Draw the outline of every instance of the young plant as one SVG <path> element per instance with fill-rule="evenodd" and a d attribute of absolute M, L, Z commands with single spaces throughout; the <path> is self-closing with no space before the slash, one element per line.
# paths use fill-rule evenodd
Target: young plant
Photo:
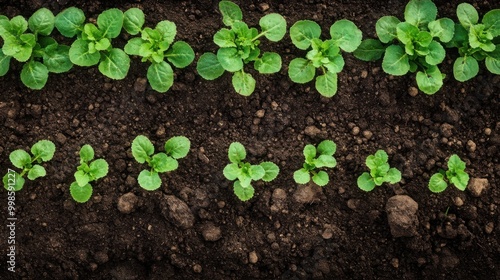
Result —
<path fill-rule="evenodd" d="M 388 157 L 387 153 L 383 150 L 379 150 L 373 155 L 369 155 L 366 160 L 366 164 L 370 171 L 369 173 L 365 172 L 357 178 L 357 183 L 358 187 L 363 190 L 367 192 L 373 190 L 375 186 L 379 186 L 386 182 L 390 184 L 395 184 L 401 180 L 401 173 L 398 169 L 394 168 L 390 168 L 388 161 Z"/>
<path fill-rule="evenodd" d="M 142 170 L 138 177 L 138 182 L 141 187 L 149 191 L 155 190 L 160 187 L 162 182 L 159 173 L 169 172 L 178 169 L 178 163 L 177 159 L 183 158 L 188 154 L 190 147 L 190 143 L 189 139 L 183 136 L 176 136 L 169 139 L 165 144 L 165 153 L 162 152 L 154 154 L 155 150 L 153 145 L 149 139 L 145 136 L 139 135 L 132 141 L 132 153 L 136 161 L 140 163 L 147 163 L 151 170 Z"/>
<path fill-rule="evenodd" d="M 174 42 L 176 34 L 176 26 L 173 22 L 166 20 L 159 22 L 154 29 L 147 27 L 143 28 L 144 20 L 144 13 L 139 9 L 135 8 L 131 8 L 124 13 L 124 20 L 123 27 L 131 35 L 141 34 L 141 37 L 133 38 L 129 40 L 124 49 L 127 54 L 141 56 L 143 62 L 149 61 L 151 64 L 148 69 L 147 74 L 148 81 L 153 89 L 159 92 L 166 92 L 172 86 L 174 78 L 174 73 L 170 64 L 165 61 L 165 58 L 177 68 L 183 68 L 191 64 L 195 57 L 194 52 L 190 45 L 183 41 Z"/>
<path fill-rule="evenodd" d="M 319 69 L 321 74 L 316 77 L 315 86 L 317 91 L 322 95 L 326 97 L 332 97 L 337 91 L 337 73 L 341 72 L 344 66 L 344 60 L 340 51 L 341 49 L 346 52 L 353 52 L 360 45 L 362 37 L 362 33 L 353 22 L 344 19 L 335 22 L 330 28 L 331 40 L 320 40 L 321 28 L 316 22 L 308 20 L 297 21 L 290 29 L 290 36 L 294 45 L 301 50 L 308 50 L 305 58 L 295 58 L 290 63 L 288 71 L 288 75 L 293 82 L 302 84 L 312 81 L 316 75 L 316 69 Z"/>
<path fill-rule="evenodd" d="M 500 74 L 500 9 L 491 10 L 484 15 L 481 23 L 479 23 L 479 16 L 477 10 L 471 5 L 467 3 L 462 3 L 457 6 L 457 15 L 460 24 L 455 24 L 455 34 L 449 45 L 458 48 L 460 57 L 455 60 L 453 67 L 453 73 L 456 80 L 463 82 L 475 77 L 479 71 L 478 61 L 485 61 L 486 68 L 492 73 L 496 74 Z"/>
<path fill-rule="evenodd" d="M 130 66 L 130 59 L 124 51 L 118 48 L 113 48 L 111 43 L 112 39 L 118 37 L 121 31 L 123 23 L 123 12 L 115 8 L 110 9 L 103 12 L 97 17 L 97 26 L 93 23 L 85 23 L 85 15 L 81 9 L 74 7 L 70 7 L 59 13 L 55 18 L 55 25 L 58 30 L 63 36 L 71 38 L 77 35 L 77 39 L 72 44 L 69 50 L 69 56 L 72 63 L 79 66 L 91 66 L 99 64 L 98 69 L 104 75 L 112 79 L 122 79 L 126 77 Z"/>
<path fill-rule="evenodd" d="M 22 170 L 21 173 L 15 172 L 14 182 L 10 181 L 9 173 L 3 177 L 3 181 L 5 189 L 13 188 L 14 191 L 18 191 L 22 189 L 25 182 L 24 177 L 26 174 L 28 179 L 33 180 L 40 177 L 44 177 L 46 174 L 45 168 L 40 164 L 51 160 L 55 152 L 55 147 L 54 143 L 48 140 L 40 140 L 31 147 L 31 152 L 32 156 L 27 152 L 21 149 L 16 150 L 12 152 L 9 157 L 10 160 L 14 166 Z"/>
<path fill-rule="evenodd" d="M 262 180 L 266 182 L 270 182 L 276 178 L 279 172 L 279 167 L 275 164 L 271 162 L 263 162 L 257 165 L 251 165 L 250 163 L 242 161 L 246 158 L 246 151 L 243 145 L 238 142 L 233 142 L 230 146 L 228 152 L 228 156 L 231 163 L 226 166 L 223 171 L 224 176 L 231 181 L 235 180 L 233 186 L 235 195 L 242 201 L 246 201 L 252 198 L 255 191 L 251 184 L 252 181 Z"/>
<path fill-rule="evenodd" d="M 50 35 L 54 27 L 54 16 L 52 12 L 44 7 L 38 10 L 27 20 L 22 16 L 16 16 L 9 20 L 7 17 L 0 15 L 0 36 L 3 40 L 3 45 L 0 51 L 0 76 L 5 75 L 9 71 L 11 57 L 24 64 L 21 73 L 21 80 L 23 84 L 32 89 L 42 89 L 48 80 L 49 72 L 56 73 L 61 73 L 69 71 L 73 65 L 69 58 L 69 47 L 67 46 L 58 44 Z"/>
<path fill-rule="evenodd" d="M 449 158 L 447 165 L 448 167 L 448 171 L 441 170 L 437 173 L 431 176 L 428 186 L 431 191 L 435 193 L 439 193 L 445 190 L 448 186 L 448 182 L 454 185 L 458 190 L 464 191 L 467 186 L 469 179 L 469 175 L 465 171 L 466 163 L 460 159 L 458 155 L 454 154 Z"/>
<path fill-rule="evenodd" d="M 329 177 L 328 173 L 322 170 L 317 171 L 320 168 L 334 168 L 337 164 L 336 160 L 333 156 L 336 151 L 336 145 L 333 141 L 329 140 L 324 140 L 319 144 L 317 148 L 313 145 L 309 144 L 304 147 L 303 153 L 305 157 L 305 161 L 302 168 L 294 172 L 293 176 L 296 183 L 301 184 L 305 184 L 309 183 L 312 175 L 313 182 L 320 186 L 325 186 L 329 181 Z"/>
<path fill-rule="evenodd" d="M 281 68 L 282 61 L 280 55 L 274 52 L 266 52 L 261 55 L 259 47 L 260 42 L 259 38 L 266 37 L 269 41 L 276 42 L 280 41 L 284 36 L 286 32 L 286 21 L 281 15 L 274 13 L 269 14 L 261 18 L 259 22 L 261 29 L 260 34 L 256 28 L 249 28 L 247 24 L 242 21 L 242 12 L 238 5 L 229 1 L 220 1 L 219 8 L 223 17 L 223 23 L 231 29 L 223 28 L 214 35 L 213 40 L 219 47 L 216 55 L 212 53 L 205 53 L 199 59 L 197 65 L 197 71 L 205 80 L 213 80 L 219 77 L 226 71 L 233 73 L 232 80 L 232 84 L 236 92 L 247 97 L 254 92 L 256 82 L 252 75 L 244 71 L 244 66 L 250 62 L 254 62 L 254 68 L 261 74 L 270 74 L 278 72 Z"/>
<path fill-rule="evenodd" d="M 92 195 L 93 189 L 90 183 L 106 176 L 108 172 L 108 163 L 103 159 L 98 159 L 94 160 L 94 150 L 90 145 L 86 144 L 80 150 L 80 164 L 77 168 L 77 170 L 74 174 L 75 180 L 77 180 L 70 185 L 70 194 L 74 200 L 80 203 L 84 203 L 88 201 Z"/>
<path fill-rule="evenodd" d="M 434 94 L 442 87 L 444 76 L 437 66 L 444 60 L 446 53 L 442 43 L 447 43 L 453 38 L 454 30 L 454 22 L 448 18 L 436 19 L 437 13 L 437 6 L 430 0 L 411 0 L 406 6 L 404 14 L 405 21 L 401 21 L 395 16 L 384 16 L 376 22 L 376 32 L 380 41 L 373 39 L 364 40 L 354 54 L 359 59 L 366 61 L 374 61 L 379 59 L 383 56 L 382 68 L 386 73 L 397 76 L 401 76 L 411 72 L 416 72 L 416 81 L 419 89 L 427 94 Z"/>

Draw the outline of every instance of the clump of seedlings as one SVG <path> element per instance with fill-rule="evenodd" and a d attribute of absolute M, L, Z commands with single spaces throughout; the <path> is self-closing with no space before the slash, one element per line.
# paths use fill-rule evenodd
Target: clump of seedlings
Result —
<path fill-rule="evenodd" d="M 357 182 L 358 187 L 364 191 L 372 191 L 376 186 L 380 186 L 386 182 L 390 184 L 394 184 L 400 182 L 401 178 L 401 172 L 395 168 L 391 168 L 388 162 L 388 157 L 387 153 L 383 150 L 379 150 L 373 155 L 369 155 L 366 159 L 365 164 L 370 170 L 370 172 L 364 172 L 358 177 Z"/>
<path fill-rule="evenodd" d="M 310 182 L 311 176 L 314 183 L 320 186 L 324 186 L 328 184 L 329 180 L 329 176 L 327 172 L 323 170 L 318 170 L 321 168 L 334 168 L 337 164 L 336 160 L 333 156 L 336 151 L 336 144 L 330 140 L 325 140 L 318 144 L 317 148 L 313 145 L 309 144 L 305 146 L 303 152 L 305 159 L 305 161 L 302 168 L 294 172 L 293 178 L 297 184 L 306 184 Z"/>
<path fill-rule="evenodd" d="M 458 190 L 464 191 L 468 184 L 469 180 L 469 175 L 465 170 L 466 166 L 465 162 L 461 160 L 459 156 L 454 153 L 448 160 L 447 164 L 448 168 L 446 171 L 442 169 L 437 173 L 431 176 L 428 186 L 431 191 L 435 193 L 439 193 L 444 191 L 448 187 L 448 183 L 453 184 Z"/>

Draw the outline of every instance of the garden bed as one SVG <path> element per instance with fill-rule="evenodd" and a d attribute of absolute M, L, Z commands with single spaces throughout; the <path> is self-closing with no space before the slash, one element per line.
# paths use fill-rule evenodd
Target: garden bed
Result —
<path fill-rule="evenodd" d="M 19 79 L 20 63 L 12 63 L 10 72 L 1 78 L 0 121 L 3 125 L 0 142 L 0 165 L 4 173 L 11 165 L 7 157 L 12 150 L 29 147 L 40 139 L 51 139 L 57 146 L 52 162 L 45 164 L 47 176 L 27 183 L 24 189 L 16 194 L 16 273 L 1 269 L 1 279 L 195 279 L 391 279 L 500 279 L 500 192 L 498 188 L 500 175 L 500 78 L 482 68 L 478 76 L 464 84 L 453 79 L 452 66 L 457 54 L 451 53 L 442 64 L 441 71 L 447 74 L 442 89 L 434 95 L 417 94 L 413 75 L 394 77 L 382 72 L 380 61 L 367 63 L 345 53 L 345 69 L 339 74 L 338 93 L 332 98 L 321 97 L 310 83 L 298 86 L 289 80 L 286 67 L 291 60 L 305 53 L 295 48 L 287 35 L 283 41 L 262 46 L 282 55 L 284 68 L 275 75 L 256 75 L 256 91 L 249 97 L 239 96 L 232 88 L 229 73 L 214 81 L 206 81 L 196 74 L 196 62 L 183 69 L 176 69 L 174 86 L 165 95 L 152 91 L 145 79 L 147 67 L 134 57 L 127 77 L 119 81 L 107 79 L 95 68 L 74 67 L 68 74 L 51 74 L 45 88 L 39 91 L 28 90 Z M 153 26 L 164 18 L 177 23 L 177 39 L 188 42 L 198 56 L 217 50 L 211 36 L 222 27 L 216 1 L 51 1 L 19 1 L 0 4 L 1 13 L 10 17 L 21 14 L 28 17 L 39 8 L 46 7 L 56 13 L 71 5 L 81 8 L 87 16 L 95 18 L 105 9 L 140 7 L 146 15 L 146 26 Z M 401 16 L 407 1 L 311 1 L 273 1 L 239 1 L 245 21 L 254 27 L 265 13 L 278 12 L 286 18 L 289 27 L 298 20 L 311 19 L 319 23 L 325 35 L 335 19 L 350 19 L 363 31 L 364 38 L 375 38 L 375 22 L 383 15 Z M 158 150 L 171 136 L 184 135 L 191 140 L 191 150 L 187 157 L 179 160 L 179 169 L 162 176 L 164 184 L 158 191 L 149 192 L 139 187 L 136 179 L 142 167 L 134 160 L 130 148 L 132 140 L 139 134 L 148 136 Z M 222 171 L 228 162 L 227 149 L 234 140 L 246 145 L 249 162 L 274 161 L 281 169 L 279 176 L 272 182 L 255 184 L 255 197 L 244 203 L 234 195 L 231 182 L 224 177 Z M 302 167 L 304 145 L 318 143 L 325 139 L 337 142 L 337 167 L 329 171 L 330 183 L 322 188 L 303 190 L 293 181 L 293 172 Z M 105 158 L 110 165 L 108 176 L 95 184 L 92 199 L 84 204 L 74 203 L 69 193 L 80 147 L 91 143 L 97 156 Z M 447 157 L 457 153 L 466 163 L 471 178 L 487 178 L 489 187 L 480 194 L 449 188 L 444 193 L 432 194 L 427 187 L 430 176 L 446 165 Z M 365 158 L 379 149 L 387 150 L 390 164 L 402 171 L 402 181 L 394 185 L 384 185 L 367 194 L 356 186 L 357 177 L 366 170 Z M 408 194 L 418 205 L 416 232 L 410 237 L 393 237 L 386 213 L 386 201 L 396 194 Z M 456 19 L 455 10 L 460 1 L 435 1 L 440 16 Z M 498 6 L 492 1 L 469 1 L 482 14 Z M 7 192 L 1 192 L 3 220 L 7 223 Z M 3 225 L 1 233 L 4 253 L 7 247 L 8 228 Z M 131 209 L 118 208 L 119 200 L 126 198 Z M 4 265 L 9 259 L 5 252 L 0 259 Z M 298 196 L 311 195 L 305 204 Z M 116 42 L 122 47 L 126 41 L 122 36 Z"/>

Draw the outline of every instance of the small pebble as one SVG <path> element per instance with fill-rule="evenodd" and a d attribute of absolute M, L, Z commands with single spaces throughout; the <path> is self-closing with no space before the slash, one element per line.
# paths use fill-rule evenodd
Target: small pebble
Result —
<path fill-rule="evenodd" d="M 410 87 L 408 91 L 409 95 L 413 97 L 416 97 L 414 96 L 418 95 L 418 89 L 415 87 Z"/>
<path fill-rule="evenodd" d="M 492 130 L 489 128 L 485 128 L 484 131 L 485 135 L 489 136 L 490 135 L 491 135 Z"/>
<path fill-rule="evenodd" d="M 487 234 L 491 234 L 492 233 L 494 228 L 494 224 L 493 222 L 489 222 L 489 223 L 485 225 L 485 231 Z"/>
<path fill-rule="evenodd" d="M 138 200 L 137 196 L 133 193 L 129 192 L 121 196 L 118 200 L 117 207 L 120 212 L 124 214 L 128 214 L 132 212 L 133 211 Z"/>
<path fill-rule="evenodd" d="M 137 92 L 144 92 L 146 89 L 147 83 L 147 79 L 145 78 L 137 78 L 134 84 L 134 90 Z"/>
<path fill-rule="evenodd" d="M 372 138 L 373 134 L 371 131 L 366 130 L 364 131 L 363 132 L 363 137 L 364 137 L 369 140 Z"/>
<path fill-rule="evenodd" d="M 361 78 L 366 78 L 368 74 L 369 73 L 365 70 L 364 69 L 361 73 Z"/>
<path fill-rule="evenodd" d="M 454 202 L 457 207 L 461 207 L 464 203 L 462 199 L 459 197 L 455 197 L 454 200 Z"/>
<path fill-rule="evenodd" d="M 360 133 L 360 128 L 356 126 L 352 128 L 352 134 L 356 136 L 357 135 Z"/>
<path fill-rule="evenodd" d="M 261 109 L 257 111 L 256 112 L 255 116 L 259 118 L 263 118 L 265 115 L 265 110 L 263 109 Z"/>
<path fill-rule="evenodd" d="M 470 152 L 475 152 L 476 150 L 476 146 L 475 142 L 471 141 L 473 140 L 468 140 L 467 145 L 467 150 Z"/>
<path fill-rule="evenodd" d="M 258 261 L 258 257 L 256 252 L 254 251 L 253 251 L 249 253 L 249 262 L 253 264 L 257 263 Z"/>
<path fill-rule="evenodd" d="M 197 264 L 194 264 L 193 267 L 193 271 L 196 273 L 200 273 L 202 272 L 202 268 L 201 265 Z"/>
<path fill-rule="evenodd" d="M 265 3 L 261 3 L 260 5 L 259 3 L 259 10 L 263 12 L 267 11 L 267 9 L 268 11 L 270 7 L 269 4 Z"/>

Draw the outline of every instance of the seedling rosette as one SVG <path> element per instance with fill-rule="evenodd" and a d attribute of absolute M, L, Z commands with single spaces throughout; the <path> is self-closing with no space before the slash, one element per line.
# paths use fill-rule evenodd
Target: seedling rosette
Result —
<path fill-rule="evenodd" d="M 78 202 L 83 203 L 88 201 L 92 195 L 93 191 L 92 185 L 90 183 L 106 176 L 108 172 L 109 167 L 107 162 L 103 159 L 98 159 L 94 160 L 94 149 L 89 145 L 87 144 L 81 147 L 79 154 L 80 156 L 80 164 L 77 168 L 77 170 L 74 174 L 75 181 L 70 186 L 70 193 L 73 199 Z"/>
<path fill-rule="evenodd" d="M 309 183 L 312 177 L 313 182 L 319 186 L 324 186 L 328 184 L 329 180 L 329 176 L 327 172 L 323 170 L 318 170 L 321 168 L 334 168 L 337 164 L 336 160 L 333 156 L 336 151 L 336 144 L 330 140 L 325 140 L 318 144 L 317 148 L 313 145 L 309 144 L 305 146 L 303 152 L 305 159 L 305 161 L 302 168 L 294 172 L 293 178 L 297 184 L 305 184 Z"/>
<path fill-rule="evenodd" d="M 165 61 L 165 59 L 177 68 L 184 68 L 191 64 L 195 57 L 194 52 L 190 45 L 183 41 L 174 42 L 175 37 L 177 32 L 175 23 L 165 20 L 158 23 L 154 29 L 147 27 L 143 28 L 144 21 L 144 13 L 140 10 L 136 8 L 131 8 L 124 13 L 124 22 L 123 27 L 130 35 L 135 35 L 140 33 L 141 37 L 136 37 L 129 40 L 124 49 L 127 54 L 132 55 L 136 55 L 142 57 L 142 62 L 150 61 L 151 65 L 148 67 L 147 76 L 148 80 L 152 88 L 159 92 L 167 92 L 173 84 L 174 78 L 174 73 L 170 64 Z"/>
<path fill-rule="evenodd" d="M 340 51 L 353 52 L 360 45 L 362 37 L 362 33 L 353 22 L 344 19 L 335 22 L 330 28 L 331 39 L 325 40 L 320 40 L 321 32 L 321 28 L 316 22 L 308 20 L 297 21 L 290 29 L 290 36 L 294 45 L 301 50 L 308 50 L 305 58 L 295 58 L 290 63 L 288 71 L 288 75 L 293 82 L 302 84 L 310 82 L 316 77 L 315 85 L 317 91 L 322 95 L 326 97 L 331 97 L 337 93 L 337 73 L 341 72 L 345 63 Z M 320 76 L 316 76 L 317 69 L 320 70 Z"/>
<path fill-rule="evenodd" d="M 454 153 L 449 159 L 447 164 L 448 168 L 448 171 L 441 170 L 430 178 L 428 186 L 431 191 L 435 193 L 439 193 L 444 191 L 448 186 L 448 182 L 454 185 L 458 190 L 464 191 L 468 184 L 469 179 L 469 175 L 465 172 L 466 164 L 465 162 L 461 160 L 459 156 Z"/>
<path fill-rule="evenodd" d="M 395 168 L 391 168 L 388 162 L 388 157 L 387 153 L 383 150 L 379 150 L 373 155 L 369 155 L 365 161 L 366 165 L 371 171 L 362 173 L 358 178 L 357 183 L 358 187 L 364 191 L 371 191 L 377 186 L 381 186 L 385 182 L 390 184 L 394 184 L 400 182 L 401 178 L 401 172 Z"/>
<path fill-rule="evenodd" d="M 226 166 L 223 171 L 224 176 L 229 180 L 234 181 L 233 187 L 235 195 L 242 201 L 246 201 L 252 198 L 254 195 L 255 190 L 251 184 L 252 181 L 262 180 L 265 182 L 269 182 L 275 179 L 279 173 L 279 167 L 275 164 L 271 162 L 263 162 L 257 165 L 253 165 L 243 161 L 246 157 L 246 151 L 243 145 L 238 142 L 233 142 L 230 146 L 228 152 L 228 157 L 231 163 Z"/>
<path fill-rule="evenodd" d="M 454 22 L 448 18 L 437 19 L 437 6 L 430 0 L 412 0 L 405 6 L 404 17 L 405 21 L 401 21 L 395 16 L 384 16 L 376 22 L 376 32 L 379 40 L 371 39 L 364 40 L 354 54 L 359 59 L 366 61 L 375 61 L 383 57 L 382 67 L 385 72 L 392 75 L 399 76 L 416 72 L 416 81 L 419 89 L 427 94 L 434 94 L 442 87 L 444 76 L 437 66 L 444 60 L 446 53 L 442 43 L 450 42 L 454 34 Z"/>
<path fill-rule="evenodd" d="M 213 40 L 219 47 L 217 54 L 209 53 L 203 54 L 199 59 L 197 65 L 197 71 L 205 80 L 213 80 L 219 78 L 226 71 L 233 73 L 232 84 L 236 92 L 242 95 L 247 96 L 251 95 L 255 89 L 256 82 L 252 75 L 244 71 L 244 66 L 250 62 L 254 62 L 254 68 L 261 74 L 270 74 L 278 72 L 281 68 L 282 64 L 280 55 L 274 52 L 264 52 L 262 55 L 259 48 L 260 42 L 259 38 L 266 37 L 269 41 L 276 42 L 280 41 L 284 36 L 286 32 L 286 21 L 281 15 L 274 13 L 269 14 L 261 18 L 259 22 L 261 29 L 261 33 L 255 28 L 250 28 L 243 20 L 242 11 L 235 3 L 228 1 L 220 1 L 219 8 L 223 17 L 223 23 L 229 28 L 223 28 L 214 35 Z"/>

